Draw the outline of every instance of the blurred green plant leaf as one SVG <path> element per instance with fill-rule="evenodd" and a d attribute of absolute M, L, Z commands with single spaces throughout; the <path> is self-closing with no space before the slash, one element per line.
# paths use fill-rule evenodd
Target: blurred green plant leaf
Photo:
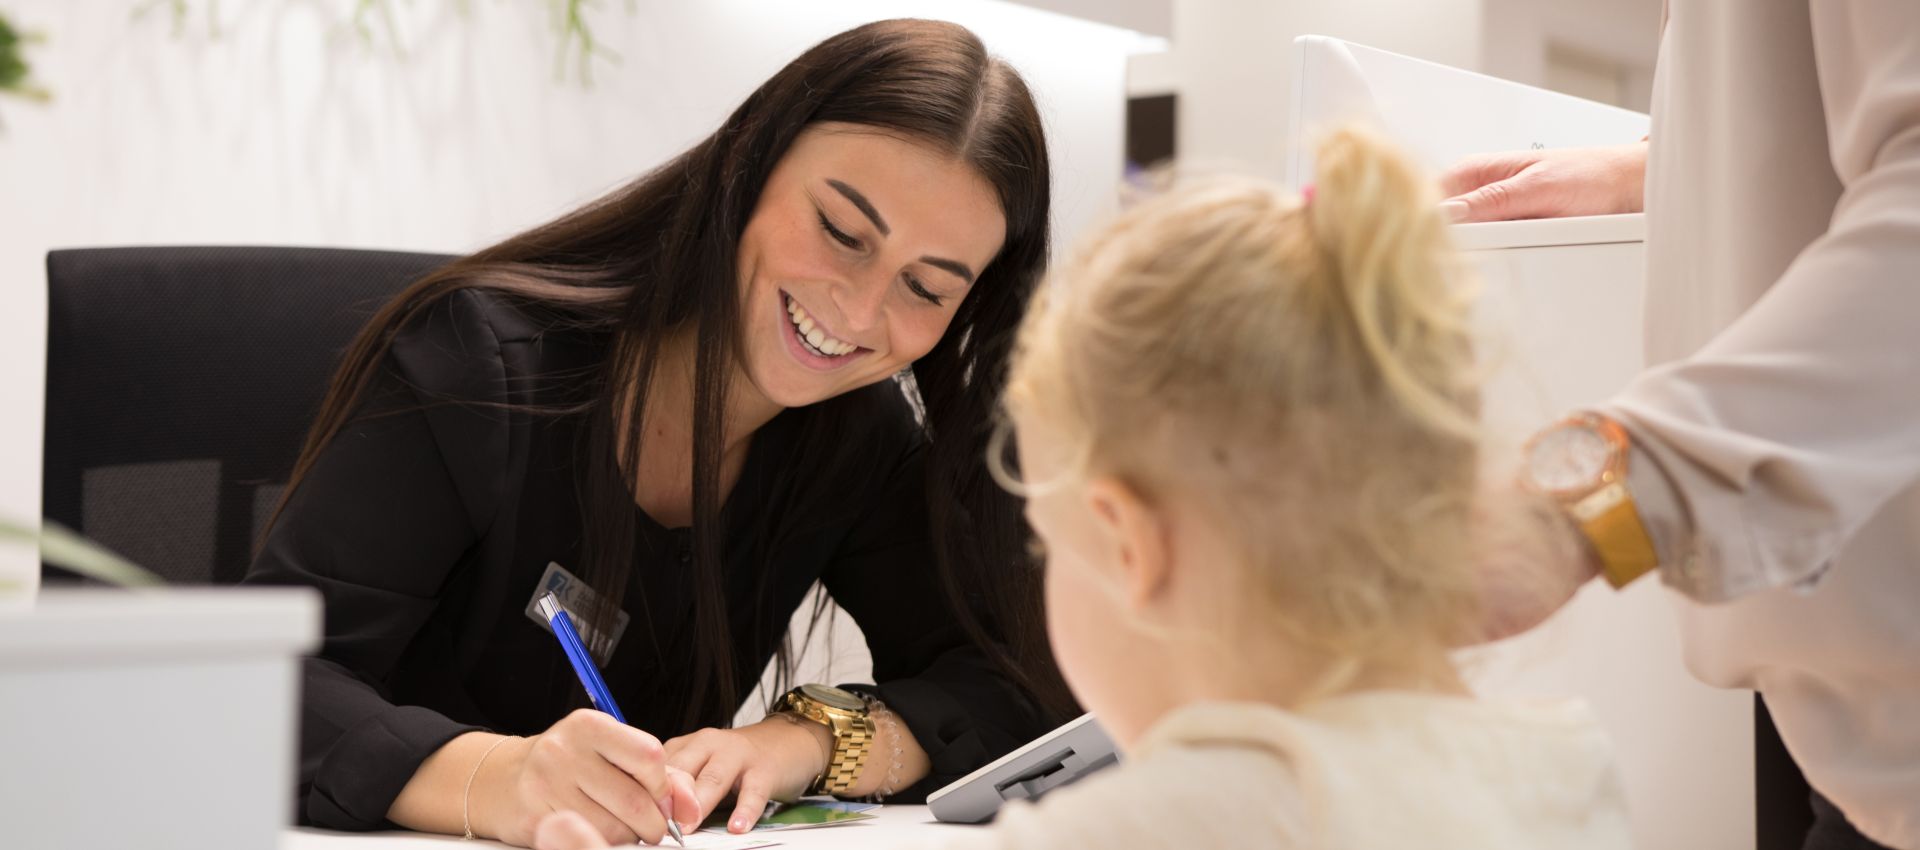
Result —
<path fill-rule="evenodd" d="M 602 0 L 540 0 L 549 6 L 552 28 L 557 38 L 555 54 L 555 80 L 565 81 L 570 67 L 582 88 L 592 88 L 592 72 L 597 61 L 618 65 L 622 57 L 599 40 L 593 28 L 592 17 Z M 374 47 L 384 40 L 397 55 L 404 57 L 407 53 L 396 17 L 395 0 L 351 0 L 342 4 L 348 9 L 340 23 L 356 35 L 364 45 Z M 219 0 L 138 0 L 131 15 L 136 23 L 164 10 L 171 21 L 172 35 L 177 38 L 183 36 L 193 15 L 193 2 L 205 2 L 205 22 L 210 36 L 218 38 L 220 34 Z M 457 13 L 464 18 L 472 13 L 472 0 L 451 0 Z M 626 9 L 629 15 L 638 14 L 637 3 L 627 0 Z"/>
<path fill-rule="evenodd" d="M 37 537 L 40 556 L 43 561 L 88 578 L 123 587 L 141 587 L 164 585 L 164 580 L 157 575 L 61 525 L 50 520 L 45 522 Z M 7 520 L 0 520 L 0 543 L 22 543 L 32 547 L 37 539 L 34 530 Z"/>
<path fill-rule="evenodd" d="M 25 47 L 45 40 L 39 34 L 20 32 L 4 14 L 0 12 L 0 92 L 44 103 L 52 98 L 50 92 L 32 80 L 31 69 L 26 60 Z"/>

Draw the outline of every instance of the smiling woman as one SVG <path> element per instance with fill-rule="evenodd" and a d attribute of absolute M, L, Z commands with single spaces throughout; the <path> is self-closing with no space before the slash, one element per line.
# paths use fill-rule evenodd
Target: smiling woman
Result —
<path fill-rule="evenodd" d="M 300 809 L 304 822 L 339 828 L 406 827 L 530 842 L 539 814 L 575 810 L 609 841 L 659 840 L 669 818 L 691 825 L 733 795 L 732 825 L 744 829 L 767 798 L 813 791 L 914 796 L 968 772 L 1044 729 L 1068 708 L 1036 622 L 1038 599 L 1018 503 L 992 486 L 981 458 L 1004 373 L 1005 344 L 1047 256 L 1050 169 L 1039 119 L 1022 79 L 959 25 L 901 19 L 862 26 L 816 45 L 758 88 L 713 135 L 652 173 L 577 211 L 432 272 L 382 309 L 347 352 L 248 581 L 315 585 L 327 596 L 326 647 L 307 665 Z M 872 648 L 877 686 L 795 689 L 765 723 L 721 730 L 753 675 L 785 650 L 786 622 L 816 580 L 858 621 Z M 588 711 L 565 660 L 528 604 L 550 590 L 574 610 L 630 727 Z M 918 417 L 902 386 L 917 384 L 925 414 Z"/>
<path fill-rule="evenodd" d="M 996 192 L 970 165 L 922 143 L 845 124 L 822 124 L 804 132 L 768 179 L 758 208 L 741 239 L 741 273 L 745 278 L 743 359 L 749 384 L 782 408 L 802 406 L 893 375 L 928 353 L 942 336 L 973 284 L 972 267 L 985 267 L 999 251 L 1007 230 Z"/>

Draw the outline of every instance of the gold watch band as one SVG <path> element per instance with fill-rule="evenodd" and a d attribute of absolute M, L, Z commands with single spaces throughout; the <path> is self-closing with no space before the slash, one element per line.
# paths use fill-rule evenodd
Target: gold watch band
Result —
<path fill-rule="evenodd" d="M 873 743 L 873 727 L 869 718 L 860 717 L 855 720 L 834 724 L 835 748 L 827 770 L 816 781 L 810 792 L 838 795 L 848 792 L 857 784 L 866 764 Z"/>
<path fill-rule="evenodd" d="M 1570 512 L 1598 556 L 1602 574 L 1613 588 L 1619 589 L 1658 567 L 1657 552 L 1623 480 L 1615 480 L 1569 507 Z"/>
<path fill-rule="evenodd" d="M 861 777 L 876 736 L 875 727 L 863 701 L 855 695 L 838 689 L 819 686 L 803 686 L 783 696 L 780 711 L 796 719 L 819 723 L 827 727 L 833 738 L 833 748 L 826 768 L 807 789 L 806 794 L 843 794 L 852 790 Z M 824 696 L 846 702 L 844 706 L 832 705 L 805 692 L 814 687 Z"/>

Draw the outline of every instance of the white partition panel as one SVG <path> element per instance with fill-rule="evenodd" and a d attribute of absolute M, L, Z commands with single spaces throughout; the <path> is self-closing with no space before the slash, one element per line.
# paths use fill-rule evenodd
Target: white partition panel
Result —
<path fill-rule="evenodd" d="M 1741 849 L 1755 846 L 1752 696 L 1749 692 L 1714 689 L 1697 681 L 1684 667 L 1671 593 L 1650 576 L 1618 593 L 1599 581 L 1584 589 L 1562 612 L 1534 632 L 1467 655 L 1471 681 L 1482 694 L 1575 695 L 1591 703 L 1614 740 L 1624 776 L 1636 845 L 1647 850 Z M 1635 215 L 1461 226 L 1454 231 L 1481 274 L 1484 289 L 1478 312 L 1484 352 L 1492 368 L 1485 398 L 1486 414 L 1508 448 L 1573 408 L 1602 400 L 1626 385 L 1642 366 L 1643 218 Z"/>

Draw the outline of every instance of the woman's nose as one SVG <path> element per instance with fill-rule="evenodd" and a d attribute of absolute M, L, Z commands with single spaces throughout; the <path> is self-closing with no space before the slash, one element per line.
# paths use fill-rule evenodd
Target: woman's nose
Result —
<path fill-rule="evenodd" d="M 863 275 L 850 278 L 834 289 L 834 298 L 843 318 L 847 323 L 847 333 L 863 333 L 879 326 L 882 320 L 889 281 L 877 275 Z"/>

